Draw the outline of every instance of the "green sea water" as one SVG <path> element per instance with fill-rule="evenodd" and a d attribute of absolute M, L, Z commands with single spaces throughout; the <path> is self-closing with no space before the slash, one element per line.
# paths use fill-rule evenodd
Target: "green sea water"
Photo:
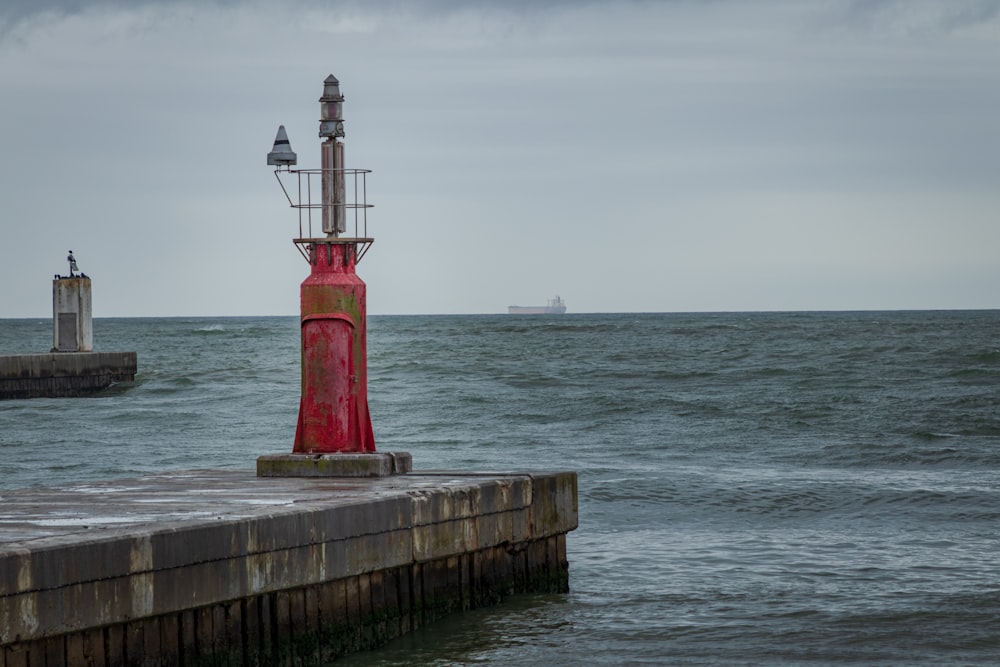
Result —
<path fill-rule="evenodd" d="M 382 648 L 337 663 L 349 665 L 749 665 L 959 665 L 996 663 L 1000 646 L 1000 311 L 936 311 L 932 312 L 628 314 L 543 316 L 374 316 L 369 318 L 369 398 L 378 449 L 410 452 L 418 470 L 575 469 L 580 475 L 580 527 L 568 539 L 570 594 L 527 597 L 444 620 Z M 0 490 L 194 468 L 252 468 L 257 455 L 291 450 L 299 399 L 299 346 L 297 317 L 96 319 L 93 330 L 97 349 L 138 351 L 138 380 L 93 398 L 0 401 Z M 0 354 L 44 352 L 52 346 L 49 320 L 0 320 Z"/>

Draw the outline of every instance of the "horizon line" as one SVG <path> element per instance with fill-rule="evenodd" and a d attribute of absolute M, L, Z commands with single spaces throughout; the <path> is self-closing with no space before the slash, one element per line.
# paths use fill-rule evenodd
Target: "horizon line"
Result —
<path fill-rule="evenodd" d="M 911 307 L 887 308 L 830 308 L 750 309 L 687 310 L 647 311 L 590 311 L 568 312 L 560 314 L 510 314 L 502 311 L 480 312 L 440 312 L 368 313 L 366 317 L 425 317 L 496 316 L 538 319 L 557 319 L 569 316 L 584 315 L 655 315 L 722 314 L 847 313 L 888 312 L 980 312 L 1000 310 L 1000 305 L 990 307 L 938 307 L 916 308 Z M 150 315 L 95 315 L 92 319 L 220 319 L 301 317 L 297 312 L 287 314 L 241 314 L 219 315 L 195 314 Z M 29 320 L 33 319 L 52 320 L 51 314 L 44 315 L 20 315 L 0 317 L 0 321 L 5 320 Z"/>

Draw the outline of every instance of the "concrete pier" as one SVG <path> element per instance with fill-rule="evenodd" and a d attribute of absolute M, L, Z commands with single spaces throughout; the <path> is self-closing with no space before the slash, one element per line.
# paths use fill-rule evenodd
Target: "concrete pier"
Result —
<path fill-rule="evenodd" d="M 133 381 L 137 370 L 137 352 L 52 352 L 54 353 L 0 356 L 0 399 L 15 399 L 45 397 L 69 397 L 89 395 L 105 389 L 116 383 Z"/>
<path fill-rule="evenodd" d="M 515 593 L 567 591 L 566 533 L 577 527 L 577 476 L 573 472 L 520 473 L 421 472 L 376 478 L 259 477 L 252 471 L 211 471 L 169 473 L 127 480 L 0 493 L 0 667 L 43 665 L 283 665 L 316 664 L 359 649 L 374 647 L 452 611 L 488 605 Z"/>

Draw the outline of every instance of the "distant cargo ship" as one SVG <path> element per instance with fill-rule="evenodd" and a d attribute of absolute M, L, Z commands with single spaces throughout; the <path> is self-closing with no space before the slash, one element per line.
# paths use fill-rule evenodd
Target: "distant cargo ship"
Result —
<path fill-rule="evenodd" d="M 512 305 L 508 307 L 508 314 L 564 314 L 566 311 L 566 305 L 558 295 L 554 299 L 548 300 L 547 306 L 522 306 Z"/>

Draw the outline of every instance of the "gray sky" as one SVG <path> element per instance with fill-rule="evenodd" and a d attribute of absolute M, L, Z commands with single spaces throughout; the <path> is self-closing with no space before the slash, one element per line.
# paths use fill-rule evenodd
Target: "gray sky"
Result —
<path fill-rule="evenodd" d="M 390 1 L 370 2 L 111 2 L 7 0 L 0 11 L 0 285 L 0 317 L 51 316 L 51 277 L 66 270 L 65 251 L 74 249 L 81 269 L 94 279 L 94 316 L 294 314 L 307 265 L 291 243 L 298 225 L 265 161 L 279 123 L 285 125 L 302 169 L 319 165 L 318 100 L 325 76 L 335 73 L 345 96 L 347 166 L 371 169 L 369 230 L 377 241 L 360 265 L 372 313 L 481 313 L 540 303 L 560 293 L 572 312 L 938 308 L 1000 308 L 1000 1 L 772 0 L 529 2 Z"/>

